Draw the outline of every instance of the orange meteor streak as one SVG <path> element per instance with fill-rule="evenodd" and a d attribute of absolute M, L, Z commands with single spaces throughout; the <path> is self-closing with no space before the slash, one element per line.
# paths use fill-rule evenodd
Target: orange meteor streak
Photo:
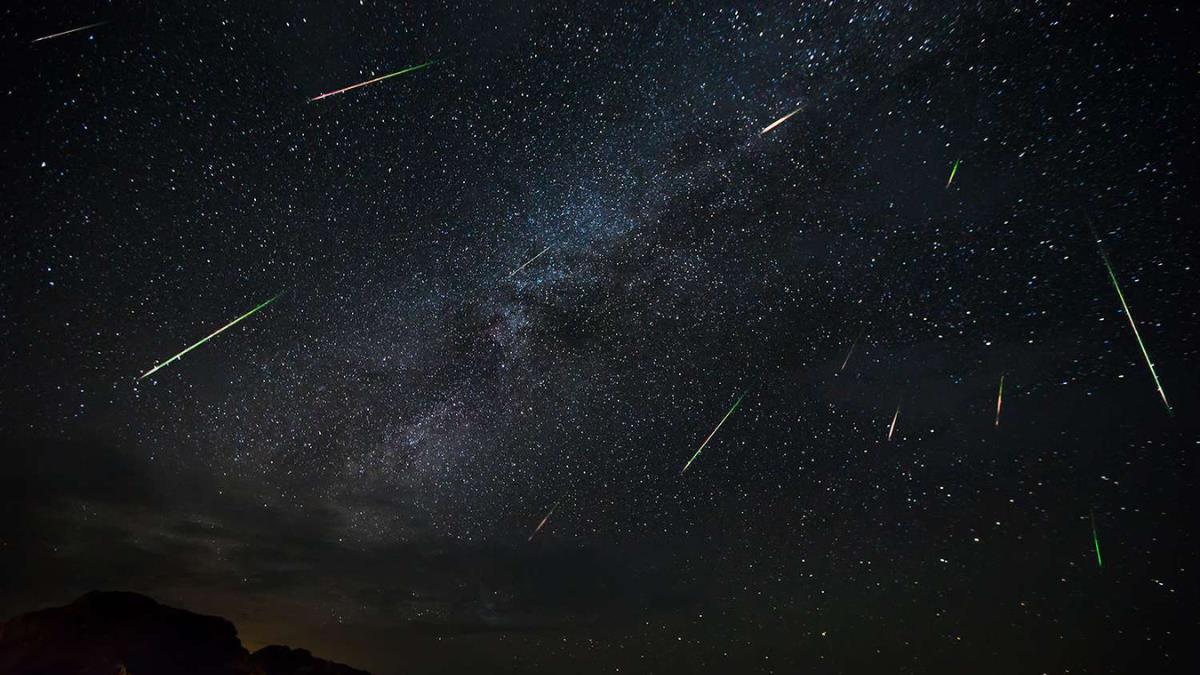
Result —
<path fill-rule="evenodd" d="M 536 534 L 541 531 L 556 508 L 558 504 L 556 501 L 548 512 L 543 518 L 529 537 L 527 541 L 531 542 Z"/>

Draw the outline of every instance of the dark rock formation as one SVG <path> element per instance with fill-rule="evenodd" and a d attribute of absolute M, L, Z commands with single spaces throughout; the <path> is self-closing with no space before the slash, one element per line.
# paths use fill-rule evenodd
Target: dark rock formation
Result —
<path fill-rule="evenodd" d="M 263 675 L 370 675 L 364 671 L 313 657 L 309 651 L 304 649 L 292 649 L 285 646 L 272 645 L 260 649 L 251 656 L 253 663 L 262 670 Z"/>
<path fill-rule="evenodd" d="M 144 595 L 119 592 L 90 592 L 67 606 L 36 611 L 0 623 L 0 675 L 364 675 L 361 671 L 313 657 L 308 651 L 271 646 L 251 655 L 242 647 L 232 622 L 219 617 L 205 616 L 159 604 Z"/>

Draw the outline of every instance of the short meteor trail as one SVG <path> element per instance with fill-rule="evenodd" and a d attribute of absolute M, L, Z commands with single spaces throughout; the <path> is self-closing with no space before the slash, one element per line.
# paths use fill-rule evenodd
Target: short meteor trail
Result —
<path fill-rule="evenodd" d="M 206 342 L 267 306 L 279 297 L 283 293 L 280 293 L 260 304 L 253 309 L 240 316 L 209 335 L 186 349 L 167 360 L 157 365 L 139 377 L 139 380 L 144 379 L 162 368 L 179 359 L 188 353 Z"/>
<path fill-rule="evenodd" d="M 1130 311 L 1111 264 L 1097 237 L 1097 242 L 1102 260 L 1107 270 L 1110 279 L 1115 289 L 1142 354 L 1154 381 L 1157 390 L 1169 414 L 1173 412 L 1152 362 L 1149 356 L 1139 331 Z"/>
<path fill-rule="evenodd" d="M 512 271 L 507 277 L 510 278 L 525 268 L 540 257 L 552 247 L 548 246 L 541 251 L 537 254 L 528 260 L 523 264 L 519 267 Z"/>
<path fill-rule="evenodd" d="M 1000 381 L 997 401 L 995 423 L 995 427 L 999 426 L 1002 401 L 1004 378 L 1003 373 L 1000 379 Z"/>
<path fill-rule="evenodd" d="M 686 471 L 715 435 L 724 423 L 738 407 L 746 394 L 744 392 L 737 400 L 701 445 L 691 458 L 690 458 L 681 471 L 681 475 Z"/>
<path fill-rule="evenodd" d="M 425 68 L 437 62 L 436 59 L 420 64 L 411 66 L 395 72 L 352 85 L 333 91 L 325 93 L 309 99 L 309 102 L 314 102 L 332 96 L 347 92 L 354 89 L 372 84 L 397 76 Z"/>
<path fill-rule="evenodd" d="M 556 501 L 528 538 L 528 541 L 531 542 L 536 534 L 541 531 L 554 511 L 557 507 L 559 502 Z"/>
<path fill-rule="evenodd" d="M 888 434 L 887 439 L 890 442 L 892 439 L 898 417 L 900 406 L 898 405 L 890 425 Z"/>
<path fill-rule="evenodd" d="M 843 371 L 847 364 L 854 350 L 857 343 L 861 338 L 864 332 L 860 330 L 860 334 L 856 338 L 852 344 L 849 350 L 839 371 L 839 372 Z"/>
<path fill-rule="evenodd" d="M 956 174 L 960 161 L 961 160 L 956 160 L 953 166 L 948 180 L 945 188 L 949 188 Z"/>
<path fill-rule="evenodd" d="M 802 105 L 791 112 L 780 118 L 761 130 L 759 135 L 764 135 L 781 124 L 800 111 L 803 107 Z"/>
<path fill-rule="evenodd" d="M 1092 532 L 1098 567 L 1102 567 L 1102 562 L 1096 527 L 1095 523 L 1094 512 L 1091 512 L 1091 518 Z"/>
<path fill-rule="evenodd" d="M 37 42 L 56 38 L 108 24 L 108 20 L 95 23 L 75 28 L 61 32 L 37 38 L 31 41 L 31 44 Z"/>

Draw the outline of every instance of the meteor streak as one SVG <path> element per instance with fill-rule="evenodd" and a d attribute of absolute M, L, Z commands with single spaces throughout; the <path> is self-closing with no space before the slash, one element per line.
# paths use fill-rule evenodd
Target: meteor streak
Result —
<path fill-rule="evenodd" d="M 690 458 L 681 471 L 681 476 L 689 468 L 692 463 L 700 454 L 724 423 L 738 407 L 746 394 L 744 392 L 737 400 L 701 445 L 691 458 Z"/>
<path fill-rule="evenodd" d="M 851 346 L 849 350 L 839 371 L 839 372 L 843 371 L 847 364 L 852 354 L 857 343 L 864 333 L 861 330 L 860 333 Z"/>
<path fill-rule="evenodd" d="M 372 84 L 400 75 L 428 67 L 436 62 L 436 60 L 432 60 L 425 63 L 408 67 L 398 71 L 355 84 L 333 91 L 325 93 L 309 99 L 309 102 L 313 102 L 358 88 Z"/>
<path fill-rule="evenodd" d="M 536 534 L 541 531 L 556 508 L 560 502 L 556 501 L 528 538 L 528 541 L 531 542 Z"/>
<path fill-rule="evenodd" d="M 896 425 L 897 420 L 900 409 L 899 404 L 892 419 L 887 438 L 889 442 L 893 439 L 892 438 Z"/>
<path fill-rule="evenodd" d="M 1000 415 L 1002 403 L 1002 399 L 1004 379 L 1003 373 L 1000 380 L 997 402 L 995 422 L 995 426 L 998 427 L 1000 420 Z"/>
<path fill-rule="evenodd" d="M 1130 311 L 1116 277 L 1112 266 L 1097 237 L 1097 243 L 1099 247 L 1101 257 L 1119 299 L 1150 373 L 1155 383 L 1156 388 L 1169 414 L 1173 412 L 1164 391 L 1154 366 L 1149 356 L 1139 331 Z"/>
<path fill-rule="evenodd" d="M 541 256 L 551 248 L 551 246 L 547 246 L 541 251 L 537 254 L 528 260 L 523 264 L 519 267 L 512 271 L 507 277 L 510 278 L 522 270 Z"/>
<path fill-rule="evenodd" d="M 31 41 L 31 44 L 37 42 L 56 38 L 104 25 L 108 23 L 108 20 L 99 22 L 79 27 L 53 34 L 37 38 Z"/>
<path fill-rule="evenodd" d="M 1093 539 L 1097 559 L 1098 567 L 1102 567 L 1102 561 L 1100 551 L 1100 547 L 1097 534 L 1094 515 L 1094 511 L 1091 514 L 1091 520 Z"/>
<path fill-rule="evenodd" d="M 765 134 L 781 124 L 801 110 L 804 106 L 800 106 L 791 112 L 780 118 L 761 130 L 759 135 L 765 135 Z"/>
<path fill-rule="evenodd" d="M 945 188 L 949 188 L 956 174 L 960 161 L 961 160 L 956 160 L 953 166 L 947 183 Z"/>
<path fill-rule="evenodd" d="M 283 293 L 280 293 L 260 304 L 253 309 L 240 316 L 191 346 L 167 360 L 157 365 L 140 376 L 139 380 L 144 379 L 164 367 L 177 360 L 214 337 L 264 308 L 278 298 Z"/>

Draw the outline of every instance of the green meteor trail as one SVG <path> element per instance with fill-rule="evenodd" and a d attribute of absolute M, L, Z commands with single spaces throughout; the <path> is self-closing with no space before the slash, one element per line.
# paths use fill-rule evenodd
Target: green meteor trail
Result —
<path fill-rule="evenodd" d="M 1097 242 L 1102 260 L 1107 270 L 1111 282 L 1114 287 L 1142 354 L 1154 381 L 1157 390 L 1169 414 L 1173 412 L 1152 362 L 1122 292 L 1112 266 L 1097 237 Z"/>
<path fill-rule="evenodd" d="M 283 293 L 279 293 L 242 315 L 227 324 L 191 346 L 165 361 L 157 365 L 140 376 L 139 380 L 144 379 L 162 368 L 179 359 L 191 351 L 228 329 L 262 309 L 277 299 Z"/>
<path fill-rule="evenodd" d="M 947 183 L 945 188 L 949 188 L 956 174 L 959 164 L 961 160 L 956 160 L 953 166 Z"/>
<path fill-rule="evenodd" d="M 325 98 L 343 93 L 354 89 L 372 84 L 394 77 L 425 68 L 437 62 L 436 59 L 424 63 L 408 67 L 398 71 L 339 89 L 319 95 L 309 99 L 309 102 L 314 102 Z"/>
<path fill-rule="evenodd" d="M 688 469 L 693 462 L 700 454 L 724 423 L 738 407 L 746 394 L 744 392 L 737 400 L 726 414 L 694 454 L 685 465 L 681 471 L 681 475 Z"/>
<path fill-rule="evenodd" d="M 1092 532 L 1098 567 L 1102 567 L 1102 562 L 1095 522 L 1094 511 L 1091 515 Z"/>

